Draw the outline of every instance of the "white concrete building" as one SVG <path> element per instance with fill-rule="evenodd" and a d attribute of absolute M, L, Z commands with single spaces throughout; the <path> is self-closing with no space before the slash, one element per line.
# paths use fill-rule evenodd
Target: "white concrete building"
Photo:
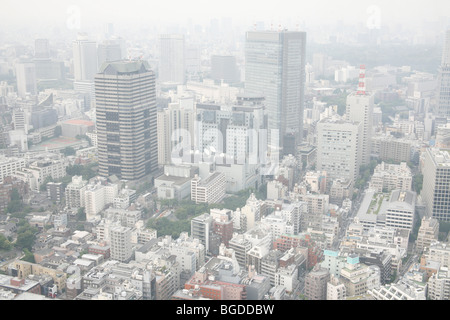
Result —
<path fill-rule="evenodd" d="M 406 162 L 402 162 L 402 163 L 398 165 L 394 164 L 389 164 L 382 162 L 381 164 L 377 165 L 369 183 L 369 188 L 374 190 L 378 193 L 387 192 L 398 189 L 398 190 L 411 191 L 412 183 L 412 175 L 411 170 L 408 166 Z"/>
<path fill-rule="evenodd" d="M 86 219 L 89 220 L 93 219 L 97 214 L 103 210 L 106 205 L 113 203 L 115 198 L 118 194 L 119 185 L 115 184 L 107 183 L 106 179 L 98 177 L 88 183 L 84 192 L 85 205 Z"/>
<path fill-rule="evenodd" d="M 441 266 L 446 267 L 450 267 L 450 247 L 447 243 L 435 242 L 436 243 L 432 243 L 428 249 L 424 254 L 425 254 L 427 260 L 430 260 L 435 261 L 441 264 Z"/>
<path fill-rule="evenodd" d="M 346 289 L 346 293 L 348 297 L 364 295 L 371 289 L 376 288 L 380 286 L 380 273 L 373 268 L 359 262 L 359 257 L 352 254 L 347 257 L 347 262 L 345 267 L 341 269 L 340 276 L 340 281 L 345 285 Z"/>
<path fill-rule="evenodd" d="M 364 196 L 359 209 L 355 218 L 354 221 L 363 225 L 366 231 L 372 227 L 383 226 L 385 225 L 385 216 L 386 208 L 389 203 L 389 195 L 385 194 L 378 194 L 373 190 L 367 189 Z"/>
<path fill-rule="evenodd" d="M 361 141 L 361 164 L 367 164 L 370 162 L 371 150 L 372 122 L 374 103 L 375 94 L 364 91 L 357 91 L 347 96 L 347 101 L 346 116 L 347 120 L 361 123 L 362 128 Z"/>
<path fill-rule="evenodd" d="M 448 151 L 443 151 L 436 148 L 427 148 L 423 155 L 423 166 L 422 170 L 423 176 L 423 187 L 421 192 L 421 196 L 425 204 L 426 211 L 425 209 L 426 216 L 435 218 L 441 221 L 450 221 L 450 197 L 448 197 L 448 191 L 450 187 L 450 155 Z"/>
<path fill-rule="evenodd" d="M 288 195 L 288 186 L 284 185 L 281 181 L 276 180 L 272 180 L 272 181 L 267 182 L 267 199 L 270 200 L 278 200 L 282 199 L 286 196 Z"/>
<path fill-rule="evenodd" d="M 199 239 L 205 248 L 206 252 L 208 252 L 210 247 L 210 239 L 213 219 L 209 213 L 204 214 L 196 217 L 191 220 L 191 237 L 195 239 Z"/>
<path fill-rule="evenodd" d="M 177 159 L 180 155 L 175 153 L 173 155 L 171 151 L 176 151 L 175 146 L 182 140 L 182 145 L 186 147 L 186 149 L 191 150 L 188 145 L 194 147 L 194 135 L 196 111 L 193 101 L 191 105 L 186 105 L 179 101 L 174 103 L 169 103 L 167 109 L 158 110 L 157 115 L 157 127 L 158 149 L 158 165 L 165 165 L 174 163 L 173 158 Z"/>
<path fill-rule="evenodd" d="M 326 171 L 329 178 L 334 179 L 336 178 L 356 181 L 359 174 L 359 169 L 361 164 L 362 152 L 362 143 L 363 127 L 360 122 L 349 122 L 336 119 L 327 118 L 318 122 L 317 127 L 317 163 L 316 168 L 320 171 Z"/>
<path fill-rule="evenodd" d="M 438 238 L 439 230 L 439 223 L 437 219 L 425 217 L 422 220 L 421 225 L 419 229 L 417 238 L 416 243 L 416 248 L 418 251 L 422 251 L 428 248 L 432 243 L 437 242 Z"/>
<path fill-rule="evenodd" d="M 428 283 L 428 295 L 429 299 L 434 300 L 450 300 L 450 273 L 448 267 L 441 267 L 438 272 L 434 274 L 429 278 Z"/>
<path fill-rule="evenodd" d="M 133 253 L 132 248 L 131 235 L 132 229 L 127 227 L 119 226 L 112 226 L 109 230 L 110 256 L 111 260 L 117 260 L 121 262 L 128 262 L 131 258 Z"/>
<path fill-rule="evenodd" d="M 346 298 L 346 289 L 345 285 L 339 282 L 339 278 L 331 274 L 330 276 L 330 280 L 327 284 L 327 296 L 326 300 L 345 300 Z"/>
<path fill-rule="evenodd" d="M 415 218 L 416 193 L 411 191 L 395 190 L 390 195 L 389 203 L 386 208 L 386 227 L 405 229 L 412 231 L 414 226 Z"/>
<path fill-rule="evenodd" d="M 20 97 L 24 98 L 28 95 L 38 95 L 37 84 L 36 71 L 35 64 L 30 62 L 25 62 L 23 63 L 16 63 L 15 68 L 15 73 L 17 81 L 17 92 Z"/>
<path fill-rule="evenodd" d="M 97 184 L 93 185 L 88 184 L 84 192 L 85 206 L 86 220 L 89 221 L 95 217 L 105 206 L 105 197 L 104 190 L 103 186 Z"/>
<path fill-rule="evenodd" d="M 280 285 L 285 287 L 286 288 L 286 292 L 292 292 L 296 287 L 298 283 L 298 269 L 295 265 L 291 264 L 290 266 L 284 267 L 279 268 L 275 274 L 275 286 L 276 286 Z"/>
<path fill-rule="evenodd" d="M 185 38 L 183 34 L 164 34 L 159 37 L 160 52 L 159 69 L 159 82 L 167 82 L 179 84 L 184 84 L 186 80 L 185 71 L 186 73 L 185 44 Z"/>
<path fill-rule="evenodd" d="M 36 183 L 30 183 L 30 187 L 35 191 L 38 191 L 41 185 L 48 176 L 55 180 L 62 178 L 66 176 L 66 168 L 68 165 L 68 161 L 63 158 L 59 159 L 43 159 L 33 162 L 28 166 L 27 171 L 32 173 Z"/>
<path fill-rule="evenodd" d="M 87 34 L 79 34 L 72 44 L 73 46 L 73 54 L 74 76 L 75 81 L 93 81 L 94 77 L 98 70 L 97 49 L 97 45 L 95 41 L 89 40 Z"/>
<path fill-rule="evenodd" d="M 400 281 L 397 283 L 387 284 L 378 288 L 373 288 L 367 292 L 376 300 L 426 300 L 425 290 L 420 286 L 416 285 L 412 282 L 408 281 Z"/>
<path fill-rule="evenodd" d="M 196 175 L 191 181 L 191 200 L 197 203 L 219 203 L 223 199 L 225 195 L 226 185 L 226 179 L 224 173 L 216 172 L 211 174 L 207 178 L 203 179 Z"/>
<path fill-rule="evenodd" d="M 22 157 L 23 158 L 15 157 L 9 157 L 1 156 L 0 159 L 0 184 L 3 183 L 3 178 L 10 176 L 22 168 L 26 167 L 27 163 L 26 159 Z"/>
<path fill-rule="evenodd" d="M 340 270 L 345 266 L 347 262 L 347 258 L 339 253 L 339 251 L 328 250 L 324 250 L 324 259 L 320 264 L 321 267 L 327 269 L 332 276 L 336 277 L 336 278 L 340 276 Z"/>
<path fill-rule="evenodd" d="M 72 182 L 67 185 L 65 190 L 66 202 L 66 206 L 69 208 L 80 208 L 85 206 L 85 196 L 84 192 L 86 189 L 87 181 L 83 180 L 82 176 L 72 176 Z"/>

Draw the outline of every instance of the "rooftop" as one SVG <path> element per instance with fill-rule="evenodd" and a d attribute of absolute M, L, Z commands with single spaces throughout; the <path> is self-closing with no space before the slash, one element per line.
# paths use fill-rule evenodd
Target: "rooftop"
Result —
<path fill-rule="evenodd" d="M 120 61 L 104 62 L 99 71 L 100 74 L 114 75 L 135 74 L 143 73 L 151 71 L 149 64 L 145 61 L 136 61 L 122 60 Z"/>

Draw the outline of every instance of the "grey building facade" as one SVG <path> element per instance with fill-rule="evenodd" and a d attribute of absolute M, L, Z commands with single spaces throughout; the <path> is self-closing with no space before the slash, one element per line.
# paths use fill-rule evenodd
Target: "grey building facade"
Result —
<path fill-rule="evenodd" d="M 121 179 L 130 180 L 136 180 L 155 172 L 158 168 L 157 159 L 156 105 L 155 82 L 155 75 L 146 61 L 119 61 L 104 63 L 95 78 L 95 87 L 97 106 L 96 110 L 99 168 L 99 174 L 104 177 L 115 175 Z"/>

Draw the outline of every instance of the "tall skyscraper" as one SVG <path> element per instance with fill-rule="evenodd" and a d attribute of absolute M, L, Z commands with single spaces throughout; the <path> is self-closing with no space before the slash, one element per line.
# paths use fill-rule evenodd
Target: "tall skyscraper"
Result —
<path fill-rule="evenodd" d="M 365 67 L 361 66 L 359 86 L 358 87 L 358 91 L 350 94 L 347 98 L 346 116 L 347 120 L 355 122 L 360 122 L 362 126 L 361 147 L 361 164 L 367 165 L 370 161 L 371 151 L 371 143 L 374 102 L 374 94 L 366 91 L 365 84 Z"/>
<path fill-rule="evenodd" d="M 168 34 L 166 35 L 160 35 L 160 54 L 159 73 L 158 77 L 159 81 L 164 82 L 172 82 L 180 84 L 185 84 L 185 40 L 184 35 L 178 34 Z"/>
<path fill-rule="evenodd" d="M 441 64 L 438 75 L 438 94 L 436 115 L 444 117 L 450 117 L 450 30 L 447 30 L 446 34 L 445 39 L 444 47 L 441 62 Z"/>
<path fill-rule="evenodd" d="M 99 167 L 99 174 L 106 177 L 114 174 L 121 179 L 132 180 L 139 179 L 155 171 L 158 165 L 157 145 L 156 112 L 155 75 L 146 61 L 117 61 L 104 63 L 95 78 L 95 89 L 97 105 L 96 110 Z"/>
<path fill-rule="evenodd" d="M 436 148 L 428 148 L 424 153 L 423 170 L 422 168 L 423 178 L 423 185 L 421 193 L 422 198 L 425 203 L 425 212 L 427 217 L 431 217 L 441 221 L 450 222 L 450 196 L 449 192 L 450 188 L 450 155 L 447 150 L 446 152 Z"/>
<path fill-rule="evenodd" d="M 75 81 L 93 81 L 98 69 L 97 58 L 97 46 L 95 41 L 89 40 L 87 35 L 83 34 L 79 34 L 76 40 L 73 41 L 73 54 L 74 76 Z"/>
<path fill-rule="evenodd" d="M 97 57 L 97 46 L 95 41 L 90 41 L 86 34 L 79 33 L 76 40 L 73 41 L 73 56 L 74 78 L 74 89 L 76 92 L 85 94 L 85 109 L 88 110 L 96 105 L 95 104 L 94 77 L 98 70 Z"/>
<path fill-rule="evenodd" d="M 35 50 L 33 62 L 35 66 L 36 80 L 52 80 L 56 79 L 59 80 L 65 78 L 65 70 L 63 61 L 55 60 L 51 58 L 49 40 L 47 39 L 35 39 Z"/>
<path fill-rule="evenodd" d="M 268 130 L 278 130 L 279 141 L 268 140 L 271 146 L 279 146 L 281 150 L 287 142 L 295 136 L 295 145 L 299 145 L 302 139 L 305 79 L 305 59 L 306 33 L 302 32 L 282 30 L 284 31 L 250 31 L 246 34 L 245 57 L 245 88 L 247 93 L 263 95 L 265 99 L 265 103 L 268 116 Z"/>
<path fill-rule="evenodd" d="M 19 97 L 24 97 L 28 94 L 37 95 L 37 91 L 36 72 L 35 65 L 32 63 L 25 62 L 23 63 L 16 63 L 16 73 L 17 89 Z"/>

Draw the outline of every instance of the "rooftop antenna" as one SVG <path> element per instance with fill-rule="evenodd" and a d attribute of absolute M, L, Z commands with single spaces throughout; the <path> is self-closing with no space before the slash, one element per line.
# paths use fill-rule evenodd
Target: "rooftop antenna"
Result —
<path fill-rule="evenodd" d="M 365 95 L 366 93 L 366 89 L 365 72 L 366 70 L 365 65 L 361 65 L 360 68 L 359 80 L 358 87 L 357 95 Z"/>

